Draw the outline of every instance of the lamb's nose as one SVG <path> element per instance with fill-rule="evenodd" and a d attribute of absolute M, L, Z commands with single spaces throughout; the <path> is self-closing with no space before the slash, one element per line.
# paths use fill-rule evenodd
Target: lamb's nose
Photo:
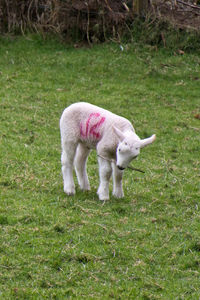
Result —
<path fill-rule="evenodd" d="M 122 167 L 117 165 L 117 166 L 119 170 L 123 170 L 126 169 Z"/>

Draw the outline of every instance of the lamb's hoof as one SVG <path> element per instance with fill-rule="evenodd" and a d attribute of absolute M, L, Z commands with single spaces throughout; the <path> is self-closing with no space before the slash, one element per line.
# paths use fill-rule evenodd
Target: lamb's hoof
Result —
<path fill-rule="evenodd" d="M 113 195 L 114 197 L 119 199 L 124 197 L 124 193 L 120 193 L 122 192 L 118 193 L 113 193 Z"/>
<path fill-rule="evenodd" d="M 99 198 L 100 201 L 104 201 L 109 200 L 109 196 L 105 195 L 106 194 L 101 194 L 97 192 L 97 193 L 99 197 Z"/>
<path fill-rule="evenodd" d="M 80 189 L 83 191 L 90 191 L 91 189 L 89 185 L 85 186 L 83 186 L 81 187 L 80 185 Z"/>
<path fill-rule="evenodd" d="M 64 188 L 64 192 L 69 196 L 73 196 L 75 193 L 75 188 Z"/>

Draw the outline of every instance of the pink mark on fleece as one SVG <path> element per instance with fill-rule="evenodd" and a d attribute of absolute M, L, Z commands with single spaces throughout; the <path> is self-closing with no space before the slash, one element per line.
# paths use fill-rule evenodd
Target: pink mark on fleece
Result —
<path fill-rule="evenodd" d="M 105 117 L 101 117 L 99 113 L 91 113 L 88 118 L 84 125 L 83 124 L 82 122 L 80 125 L 80 131 L 81 137 L 85 138 L 92 137 L 96 139 L 98 139 L 100 138 L 100 134 L 99 130 L 101 126 L 104 122 L 105 121 Z"/>

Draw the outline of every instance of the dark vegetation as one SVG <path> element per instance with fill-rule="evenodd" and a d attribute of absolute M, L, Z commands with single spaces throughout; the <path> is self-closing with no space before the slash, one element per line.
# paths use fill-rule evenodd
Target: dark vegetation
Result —
<path fill-rule="evenodd" d="M 95 0 L 82 1 L 56 0 L 51 1 L 47 0 L 29 0 L 15 1 L 3 0 L 0 9 L 3 16 L 1 26 L 1 31 L 16 31 L 25 32 L 27 29 L 42 32 L 53 32 L 63 36 L 64 37 L 70 39 L 82 40 L 86 39 L 88 42 L 100 40 L 100 41 L 104 40 L 109 36 L 117 37 L 126 26 L 126 22 L 130 21 L 131 15 L 131 1 L 125 1 L 117 0 L 113 1 L 107 0 L 103 1 Z"/>
<path fill-rule="evenodd" d="M 182 50 L 199 48 L 200 35 L 199 31 L 200 27 L 200 7 L 198 1 L 186 0 L 186 2 L 179 0 L 175 1 L 153 0 L 148 3 L 146 10 L 140 11 L 139 17 L 136 5 L 139 0 L 100 0 L 89 0 L 85 1 L 79 0 L 74 1 L 70 0 L 20 0 L 0 0 L 0 33 L 16 33 L 24 34 L 28 32 L 37 32 L 45 37 L 47 33 L 52 33 L 58 35 L 64 42 L 72 42 L 79 46 L 86 42 L 90 45 L 94 43 L 104 42 L 111 39 L 115 41 L 120 42 L 125 40 L 129 42 L 135 40 L 148 44 L 156 46 L 173 47 L 181 48 Z M 147 0 L 140 0 L 141 3 Z"/>

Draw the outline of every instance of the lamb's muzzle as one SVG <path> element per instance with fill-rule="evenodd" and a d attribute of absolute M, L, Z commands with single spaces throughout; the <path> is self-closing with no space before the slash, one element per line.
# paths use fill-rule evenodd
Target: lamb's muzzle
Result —
<path fill-rule="evenodd" d="M 60 124 L 62 151 L 61 161 L 64 185 L 64 191 L 69 195 L 75 194 L 75 187 L 73 177 L 73 168 L 74 166 L 80 187 L 84 190 L 89 190 L 90 186 L 86 170 L 87 159 L 91 149 L 96 149 L 98 157 L 100 184 L 98 190 L 99 200 L 105 200 L 109 199 L 109 181 L 112 173 L 113 175 L 113 195 L 118 198 L 124 197 L 122 185 L 123 170 L 128 167 L 131 161 L 138 156 L 142 148 L 154 142 L 155 135 L 143 140 L 138 137 L 131 123 L 126 119 L 99 107 L 86 103 L 82 102 L 73 104 L 64 110 L 60 120 Z M 143 171 L 137 169 L 138 171 L 143 172 Z"/>
<path fill-rule="evenodd" d="M 118 169 L 122 171 L 126 169 L 125 168 L 121 168 L 123 167 L 117 165 Z"/>

